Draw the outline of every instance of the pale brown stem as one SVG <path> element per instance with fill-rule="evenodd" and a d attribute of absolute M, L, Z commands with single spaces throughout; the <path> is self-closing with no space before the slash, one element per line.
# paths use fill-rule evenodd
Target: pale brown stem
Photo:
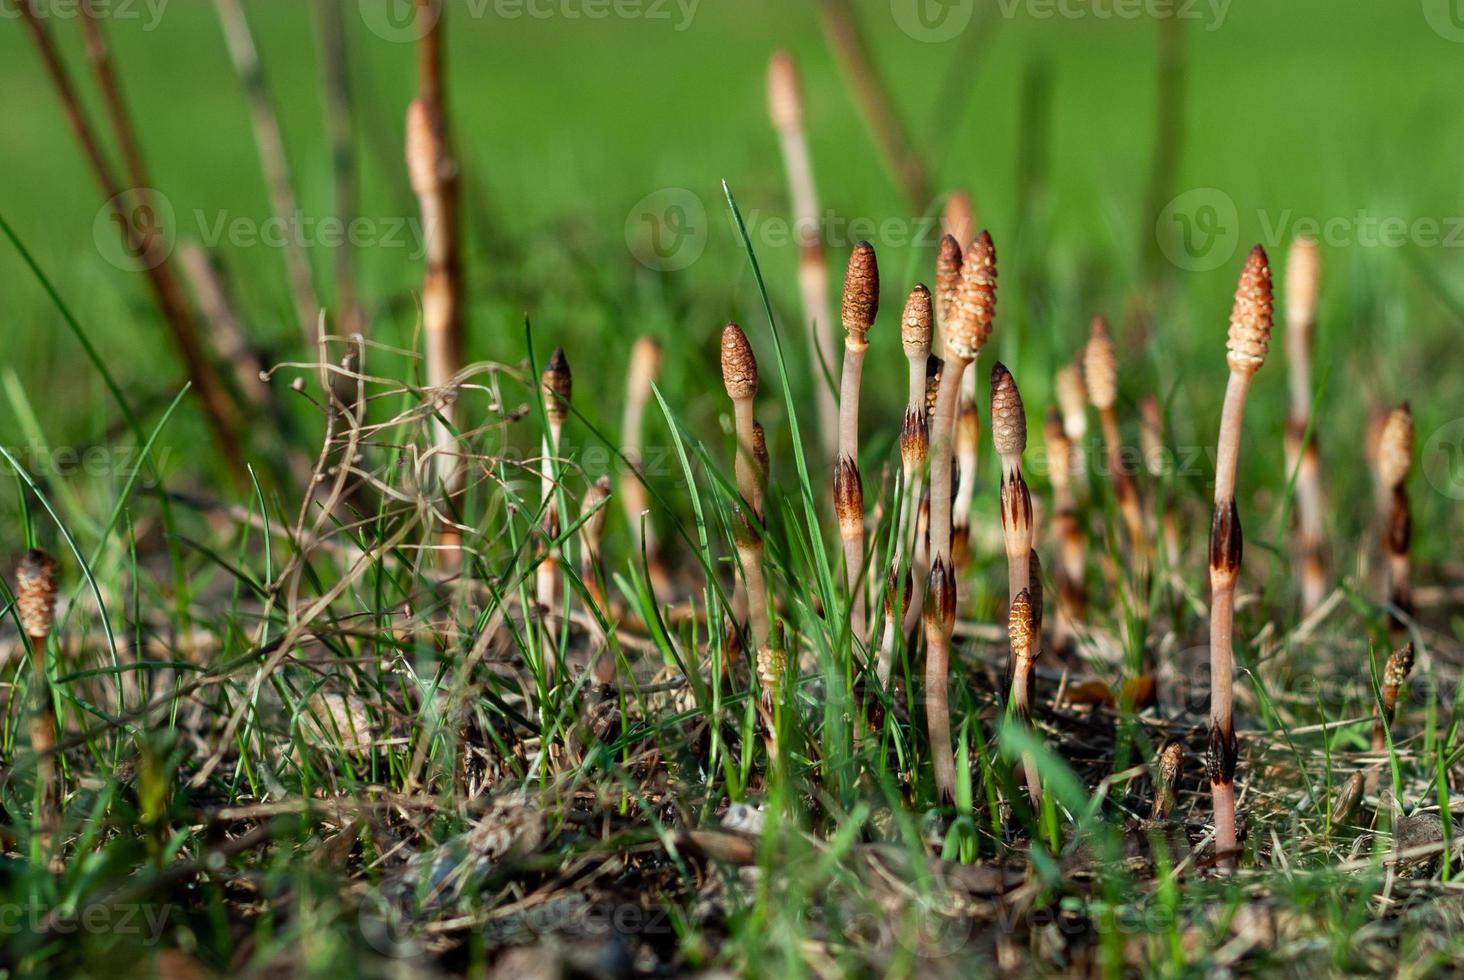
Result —
<path fill-rule="evenodd" d="M 965 532 L 969 527 L 976 483 L 978 459 L 977 446 L 961 445 L 956 455 L 959 472 L 952 513 L 953 528 Z M 965 374 L 968 379 L 974 379 L 976 373 L 969 371 Z"/>
<path fill-rule="evenodd" d="M 952 745 L 947 687 L 948 683 L 950 634 L 947 629 L 927 617 L 925 630 L 927 643 L 925 679 L 927 725 L 937 792 L 942 803 L 952 803 L 955 799 L 956 770 Z"/>
<path fill-rule="evenodd" d="M 546 536 L 545 547 L 547 553 L 536 569 L 536 601 L 541 611 L 544 636 L 544 667 L 546 687 L 552 687 L 559 668 L 557 628 L 559 621 L 559 546 L 553 542 L 561 531 L 555 489 L 554 461 L 559 451 L 562 424 L 551 420 L 549 432 L 543 441 L 541 471 L 541 498 L 543 502 L 543 528 Z"/>
<path fill-rule="evenodd" d="M 37 791 L 36 799 L 39 809 L 37 822 L 40 830 L 39 844 L 43 853 L 49 849 L 52 837 L 59 823 L 60 788 L 54 756 L 56 720 L 46 665 L 46 636 L 28 637 L 31 656 L 33 697 L 34 702 L 29 724 L 31 747 L 36 756 L 35 775 Z"/>
<path fill-rule="evenodd" d="M 859 410 L 862 370 L 867 344 L 846 338 L 839 406 L 839 457 L 857 462 L 859 457 Z M 856 639 L 861 642 L 866 639 L 867 605 L 863 589 L 860 584 L 863 570 L 864 530 L 862 518 L 851 527 L 840 527 L 844 553 L 846 586 L 851 597 L 851 628 Z"/>
<path fill-rule="evenodd" d="M 762 510 L 761 476 L 754 453 L 753 416 L 753 398 L 733 400 L 737 450 L 735 464 L 735 476 L 739 493 L 751 508 L 757 518 L 761 518 Z"/>
<path fill-rule="evenodd" d="M 913 540 L 911 547 L 912 585 L 912 598 L 902 626 L 905 635 L 909 636 L 917 625 L 921 617 L 925 599 L 926 586 L 931 564 L 928 535 L 928 509 L 922 505 L 925 499 L 919 480 L 912 488 L 910 521 Z"/>
<path fill-rule="evenodd" d="M 930 456 L 931 464 L 930 487 L 930 550 L 932 564 L 939 559 L 949 566 L 951 557 L 952 489 L 952 458 L 956 415 L 962 378 L 971 362 L 953 357 L 947 360 L 942 375 L 930 429 Z"/>
<path fill-rule="evenodd" d="M 662 601 L 670 600 L 670 583 L 660 556 L 659 540 L 649 512 L 650 504 L 649 494 L 643 482 L 643 421 L 654 381 L 659 370 L 660 350 L 649 337 L 643 337 L 637 344 L 631 360 L 622 424 L 623 453 L 631 466 L 621 473 L 619 491 L 637 556 L 645 554 L 653 593 Z"/>

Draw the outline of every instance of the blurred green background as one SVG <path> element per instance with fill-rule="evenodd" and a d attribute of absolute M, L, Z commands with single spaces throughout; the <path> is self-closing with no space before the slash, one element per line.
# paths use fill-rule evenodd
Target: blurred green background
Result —
<path fill-rule="evenodd" d="M 1464 155 L 1464 31 L 1449 1 L 1182 4 L 1184 129 L 1176 171 L 1166 195 L 1228 223 L 1195 262 L 1144 264 L 1157 232 L 1145 205 L 1156 125 L 1158 24 L 1142 4 L 1111 0 L 953 0 L 945 16 L 970 19 L 952 39 L 931 41 L 902 30 L 907 0 L 862 0 L 853 6 L 876 63 L 940 193 L 967 187 L 1001 251 L 1003 286 L 994 353 L 1013 368 L 1035 418 L 1047 403 L 1052 369 L 1075 354 L 1095 310 L 1110 314 L 1127 361 L 1124 416 L 1132 428 L 1138 396 L 1155 389 L 1168 396 L 1175 443 L 1211 445 L 1224 378 L 1223 340 L 1231 290 L 1248 244 L 1263 241 L 1280 273 L 1298 221 L 1324 222 L 1324 300 L 1317 355 L 1328 488 L 1359 501 L 1339 522 L 1366 520 L 1360 433 L 1372 402 L 1413 399 L 1421 446 L 1464 408 L 1458 348 L 1464 245 L 1458 171 Z M 770 0 L 710 0 L 596 5 L 593 0 L 537 0 L 538 18 L 512 0 L 449 0 L 450 112 L 467 178 L 470 358 L 524 359 L 523 316 L 533 317 L 539 358 L 562 342 L 576 367 L 576 405 L 614 429 L 630 338 L 652 332 L 668 344 L 664 386 L 692 429 L 714 439 L 722 401 L 714 351 L 721 321 L 742 319 L 768 362 L 772 353 L 749 265 L 729 221 L 719 182 L 726 179 L 744 212 L 786 336 L 799 341 L 795 246 L 760 223 L 787 215 L 786 188 L 763 89 L 768 56 L 782 46 L 797 56 L 806 92 L 807 125 L 823 209 L 834 216 L 918 229 L 920 217 L 884 169 L 821 29 L 818 4 Z M 33 251 L 135 402 L 155 417 L 183 381 L 139 276 L 109 264 L 101 201 L 13 5 L 0 0 L 0 84 L 6 165 L 0 212 Z M 173 207 L 179 237 L 198 237 L 221 220 L 257 223 L 270 215 L 244 97 L 210 2 L 117 0 L 106 24 L 154 183 Z M 48 443 L 83 447 L 105 439 L 120 417 L 42 290 L 7 243 L 0 243 L 0 299 L 6 320 L 0 444 L 28 445 L 16 405 L 28 400 Z M 417 215 L 400 158 L 405 107 L 415 91 L 415 46 L 388 37 L 392 0 L 344 0 L 362 179 L 361 213 L 385 230 Z M 282 121 L 303 214 L 329 215 L 333 183 L 322 111 L 316 16 L 301 0 L 245 0 Z M 866 372 L 866 424 L 878 438 L 892 439 L 905 375 L 894 324 L 906 289 L 932 274 L 934 236 L 874 236 L 884 274 L 884 313 Z M 217 248 L 252 337 L 272 362 L 303 357 L 278 248 L 225 239 Z M 404 345 L 413 340 L 422 261 L 414 249 L 382 240 L 358 252 L 359 281 L 375 340 Z M 633 254 L 636 203 L 669 188 L 685 188 L 705 210 L 706 251 L 675 272 L 647 269 Z M 1248 479 L 1279 498 L 1286 367 L 1276 356 L 1259 378 L 1250 410 Z M 49 0 L 50 22 L 100 124 L 72 3 Z M 1420 523 L 1458 528 L 1457 502 L 1444 492 L 1420 494 Z M 192 408 L 169 427 L 170 446 L 206 445 Z M 181 479 L 207 479 L 207 454 L 179 451 L 168 466 Z M 1377 244 L 1368 230 L 1387 218 L 1409 223 L 1401 243 Z M 309 248 L 318 287 L 330 297 L 332 250 Z M 813 406 L 802 343 L 792 345 L 800 405 Z M 775 453 L 786 444 L 779 397 L 764 398 Z M 829 231 L 835 289 L 852 240 Z M 250 453 L 276 451 L 259 431 Z M 376 373 L 409 370 L 383 357 Z M 1185 477 L 1202 488 L 1209 468 Z"/>

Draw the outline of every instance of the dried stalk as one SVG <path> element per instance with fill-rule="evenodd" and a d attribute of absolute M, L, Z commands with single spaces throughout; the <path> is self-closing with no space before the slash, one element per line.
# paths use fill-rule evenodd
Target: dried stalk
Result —
<path fill-rule="evenodd" d="M 851 631 L 860 642 L 866 639 L 867 611 L 864 589 L 860 585 L 863 568 L 864 522 L 862 489 L 859 485 L 859 440 L 858 433 L 860 390 L 863 362 L 868 346 L 867 333 L 876 320 L 879 297 L 879 276 L 875 251 L 867 241 L 856 243 L 850 257 L 842 295 L 841 320 L 845 333 L 845 350 L 839 407 L 839 444 L 834 473 L 835 502 L 845 554 L 845 578 L 851 601 Z M 859 507 L 857 515 L 849 509 L 857 500 Z"/>
<path fill-rule="evenodd" d="M 36 755 L 36 818 L 40 848 L 44 856 L 59 825 L 62 791 L 54 757 L 56 722 L 47 666 L 47 641 L 53 626 L 57 592 L 57 563 L 43 551 L 33 549 L 24 556 L 16 571 L 15 604 L 31 658 L 33 704 L 29 727 L 31 748 Z"/>
<path fill-rule="evenodd" d="M 183 361 L 188 376 L 199 397 L 217 447 L 237 478 L 247 479 L 238 437 L 244 423 L 238 407 L 205 351 L 205 346 L 189 309 L 186 296 L 168 260 L 167 247 L 153 218 L 156 214 L 145 197 L 125 193 L 114 176 L 66 68 L 35 5 L 36 0 L 24 0 L 18 5 L 22 19 L 62 104 L 62 108 L 116 224 L 120 228 L 127 253 L 137 261 L 145 275 L 154 303 L 169 331 L 171 342 Z M 115 90 L 107 99 L 115 98 L 121 101 Z"/>
<path fill-rule="evenodd" d="M 885 165 L 901 188 L 908 203 L 917 213 L 923 211 L 930 199 L 928 174 L 893 106 L 888 90 L 878 75 L 857 26 L 849 0 L 820 0 L 825 32 L 834 49 L 847 80 L 853 88 L 853 94 Z"/>
<path fill-rule="evenodd" d="M 1288 257 L 1286 287 L 1286 340 L 1290 399 L 1285 442 L 1288 477 L 1295 472 L 1296 530 L 1295 548 L 1302 568 L 1302 612 L 1305 617 L 1317 609 L 1325 597 L 1327 588 L 1323 550 L 1324 528 L 1324 504 L 1320 481 L 1319 451 L 1315 432 L 1309 433 L 1313 396 L 1311 362 L 1320 274 L 1317 241 L 1302 236 L 1293 242 Z"/>
<path fill-rule="evenodd" d="M 1250 252 L 1238 284 L 1228 332 L 1227 355 L 1229 375 L 1217 447 L 1215 506 L 1210 542 L 1211 615 L 1210 634 L 1211 703 L 1208 766 L 1215 817 L 1215 851 L 1219 865 L 1233 868 L 1237 856 L 1236 809 L 1234 782 L 1238 745 L 1234 732 L 1232 696 L 1234 594 L 1242 559 L 1243 537 L 1235 496 L 1235 489 L 1245 400 L 1252 377 L 1263 363 L 1269 346 L 1273 308 L 1271 276 L 1266 254 L 1259 244 Z"/>
<path fill-rule="evenodd" d="M 249 105 L 256 146 L 275 218 L 289 226 L 302 213 L 297 203 L 281 126 L 271 98 L 251 28 L 239 0 L 214 0 L 231 59 L 243 85 Z M 307 349 L 314 345 L 320 304 L 313 282 L 309 262 L 295 236 L 288 236 L 282 252 L 299 323 Z"/>
<path fill-rule="evenodd" d="M 1413 606 L 1409 554 L 1412 536 L 1411 505 L 1407 485 L 1414 455 L 1414 421 L 1409 404 L 1405 402 L 1390 413 L 1379 437 L 1377 471 L 1381 484 L 1387 489 L 1390 499 L 1390 508 L 1381 531 L 1383 550 L 1387 560 L 1387 592 L 1390 605 L 1389 628 L 1396 642 L 1400 642 L 1406 631 L 1405 619 L 1412 616 Z"/>
<path fill-rule="evenodd" d="M 799 254 L 799 282 L 813 365 L 813 381 L 826 458 L 838 458 L 838 404 L 824 373 L 832 370 L 835 353 L 835 329 L 829 291 L 829 274 L 822 240 L 815 181 L 803 123 L 804 105 L 796 65 L 788 51 L 777 51 L 770 60 L 767 81 L 769 114 L 778 134 L 791 200 Z"/>
<path fill-rule="evenodd" d="M 1025 726 L 1030 725 L 1031 713 L 1030 691 L 1032 670 L 1037 656 L 1036 642 L 1037 632 L 1034 624 L 1033 611 L 1028 590 L 1024 588 L 1019 591 L 1011 602 L 1008 627 L 1012 664 L 1010 698 L 1011 713 L 1015 719 Z M 1023 753 L 1022 760 L 1030 802 L 1034 810 L 1041 805 L 1041 786 L 1035 758 L 1029 753 Z"/>
<path fill-rule="evenodd" d="M 663 359 L 662 346 L 651 336 L 641 336 L 634 344 L 630 358 L 622 423 L 623 452 L 630 466 L 621 473 L 619 492 L 636 553 L 645 555 L 652 592 L 662 601 L 668 600 L 671 593 L 671 583 L 660 553 L 659 541 L 650 512 L 650 500 L 641 470 L 643 463 L 644 416 L 655 379 L 659 376 Z"/>

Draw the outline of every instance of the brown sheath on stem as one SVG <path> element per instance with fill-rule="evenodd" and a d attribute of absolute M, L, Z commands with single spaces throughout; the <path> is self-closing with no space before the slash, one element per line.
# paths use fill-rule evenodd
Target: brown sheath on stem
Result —
<path fill-rule="evenodd" d="M 1234 779 L 1239 746 L 1234 733 L 1232 698 L 1234 594 L 1243 554 L 1243 535 L 1235 497 L 1236 477 L 1245 400 L 1251 378 L 1263 363 L 1269 346 L 1273 312 L 1271 274 L 1264 250 L 1258 244 L 1248 256 L 1238 284 L 1228 330 L 1227 361 L 1230 370 L 1217 447 L 1215 506 L 1210 545 L 1211 614 L 1210 633 L 1211 701 L 1208 764 L 1215 818 L 1215 853 L 1221 867 L 1232 868 L 1238 855 Z"/>
<path fill-rule="evenodd" d="M 845 561 L 846 586 L 851 598 L 851 631 L 856 643 L 865 641 L 867 607 L 863 582 L 864 507 L 862 482 L 858 466 L 849 456 L 840 458 L 835 469 L 834 482 L 835 509 Z"/>
<path fill-rule="evenodd" d="M 1183 767 L 1184 745 L 1179 739 L 1173 739 L 1164 744 L 1159 753 L 1155 790 L 1150 819 L 1154 821 L 1162 821 L 1168 818 L 1177 800 L 1178 789 Z"/>
<path fill-rule="evenodd" d="M 951 804 L 955 799 L 955 764 L 952 746 L 948 696 L 950 641 L 954 629 L 956 594 L 954 575 L 942 557 L 937 557 L 931 569 L 924 608 L 924 624 L 927 647 L 925 679 L 927 724 L 937 793 L 942 803 Z"/>
<path fill-rule="evenodd" d="M 1024 587 L 1011 602 L 1008 627 L 1011 656 L 1011 685 L 1010 694 L 1012 714 L 1024 725 L 1031 723 L 1031 676 L 1037 653 L 1037 639 L 1038 635 L 1030 593 Z M 1040 779 L 1034 756 L 1024 752 L 1022 759 L 1029 799 L 1035 811 L 1041 804 L 1041 788 Z"/>
<path fill-rule="evenodd" d="M 835 323 L 829 295 L 829 276 L 821 232 L 815 181 L 804 126 L 804 105 L 796 65 L 790 53 L 778 50 L 770 59 L 767 78 L 768 113 L 778 134 L 791 201 L 799 253 L 799 281 L 812 361 L 812 374 L 826 458 L 838 457 L 838 411 L 835 393 L 825 381 L 825 370 L 832 371 L 835 355 Z"/>

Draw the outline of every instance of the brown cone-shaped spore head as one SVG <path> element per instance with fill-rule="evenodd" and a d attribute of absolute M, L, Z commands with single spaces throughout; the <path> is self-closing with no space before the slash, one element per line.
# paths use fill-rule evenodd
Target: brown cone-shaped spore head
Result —
<path fill-rule="evenodd" d="M 902 318 L 901 333 L 902 345 L 907 358 L 914 359 L 928 356 L 931 348 L 933 327 L 933 319 L 930 292 L 924 284 L 917 284 L 911 291 L 907 299 Z"/>
<path fill-rule="evenodd" d="M 1262 364 L 1268 351 L 1273 319 L 1273 301 L 1271 273 L 1266 253 L 1261 245 L 1256 245 L 1248 255 L 1238 283 L 1228 331 L 1227 361 L 1233 372 L 1254 373 Z"/>
<path fill-rule="evenodd" d="M 1011 373 L 1000 361 L 993 366 L 991 378 L 991 422 L 993 443 L 998 454 L 1005 458 L 1019 456 L 1026 450 L 1027 434 L 1025 411 L 1021 396 Z"/>
<path fill-rule="evenodd" d="M 57 563 L 48 553 L 33 548 L 23 557 L 16 570 L 15 602 L 22 629 L 30 638 L 44 638 L 52 629 L 57 598 Z"/>
<path fill-rule="evenodd" d="M 1084 350 L 1083 361 L 1083 380 L 1090 403 L 1101 411 L 1111 409 L 1116 405 L 1118 388 L 1116 352 L 1106 319 L 1101 315 L 1096 315 L 1092 322 L 1089 339 Z"/>
<path fill-rule="evenodd" d="M 916 474 L 924 464 L 928 456 L 929 440 L 928 424 L 925 414 L 918 409 L 906 408 L 902 421 L 900 444 L 902 464 L 905 469 Z"/>
<path fill-rule="evenodd" d="M 857 464 L 849 456 L 842 456 L 835 467 L 834 480 L 834 489 L 836 514 L 841 533 L 845 537 L 863 535 L 864 503 L 861 477 Z"/>
<path fill-rule="evenodd" d="M 1390 654 L 1386 662 L 1383 674 L 1383 682 L 1385 686 L 1399 688 L 1405 683 L 1412 670 L 1414 662 L 1414 645 L 1410 643 Z"/>
<path fill-rule="evenodd" d="M 1385 487 L 1396 488 L 1406 482 L 1411 468 L 1415 449 L 1415 427 L 1410 405 L 1406 402 L 1389 413 L 1382 427 L 1377 444 L 1377 466 L 1379 477 Z"/>
<path fill-rule="evenodd" d="M 954 625 L 956 604 L 956 585 L 953 570 L 947 565 L 942 557 L 938 557 L 930 570 L 923 614 L 927 626 L 933 625 L 942 628 L 948 635 Z"/>
<path fill-rule="evenodd" d="M 975 360 L 989 337 L 995 317 L 997 293 L 997 260 L 995 247 L 988 232 L 982 231 L 963 258 L 960 281 L 947 324 L 943 324 L 947 357 L 969 362 Z"/>
<path fill-rule="evenodd" d="M 1309 328 L 1315 319 L 1320 277 L 1320 260 L 1318 244 L 1314 238 L 1302 236 L 1294 240 L 1289 250 L 1286 273 L 1286 313 L 1288 321 L 1304 329 Z"/>
<path fill-rule="evenodd" d="M 721 340 L 721 368 L 726 392 L 734 402 L 753 398 L 758 390 L 758 372 L 757 363 L 748 339 L 740 327 L 734 323 L 727 323 L 723 330 Z"/>
<path fill-rule="evenodd" d="M 569 363 L 561 346 L 554 350 L 541 378 L 545 400 L 545 409 L 550 420 L 554 422 L 564 422 L 568 417 L 572 394 L 572 376 Z"/>
<path fill-rule="evenodd" d="M 937 311 L 943 325 L 948 321 L 952 305 L 956 298 L 960 286 L 962 263 L 962 249 L 956 238 L 950 234 L 945 234 L 939 244 L 936 265 L 936 291 Z"/>
<path fill-rule="evenodd" d="M 879 297 L 879 275 L 876 256 L 872 245 L 866 241 L 860 241 L 855 246 L 849 258 L 842 298 L 841 319 L 847 335 L 847 342 L 860 347 L 866 343 L 865 333 L 874 325 L 878 309 Z"/>
<path fill-rule="evenodd" d="M 1070 363 L 1059 368 L 1054 379 L 1055 392 L 1064 430 L 1069 439 L 1076 441 L 1081 439 L 1086 432 L 1087 420 L 1086 416 L 1088 401 L 1081 367 L 1076 363 Z"/>
<path fill-rule="evenodd" d="M 790 53 L 784 50 L 778 50 L 772 56 L 769 63 L 767 79 L 767 94 L 770 117 L 775 128 L 781 131 L 795 130 L 801 128 L 803 111 L 801 91 L 795 62 Z"/>
<path fill-rule="evenodd" d="M 1033 612 L 1028 589 L 1022 589 L 1012 602 L 1010 607 L 1008 630 L 1012 655 L 1018 663 L 1029 661 L 1033 658 L 1034 626 Z"/>

